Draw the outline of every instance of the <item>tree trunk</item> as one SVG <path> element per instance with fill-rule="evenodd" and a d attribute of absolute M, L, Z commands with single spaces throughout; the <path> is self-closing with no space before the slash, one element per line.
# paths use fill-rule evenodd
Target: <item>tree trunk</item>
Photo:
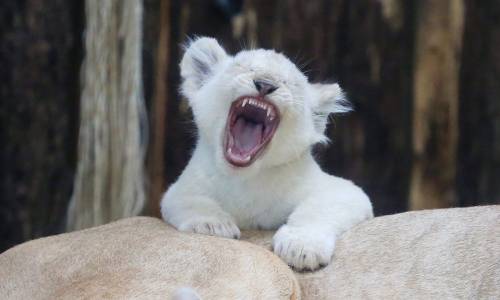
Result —
<path fill-rule="evenodd" d="M 460 56 L 462 43 L 463 21 L 463 1 L 451 0 L 436 1 L 428 0 L 418 1 L 417 27 L 414 80 L 413 129 L 413 150 L 414 160 L 411 180 L 410 209 L 424 209 L 450 207 L 456 203 L 456 193 L 455 187 L 458 129 L 458 99 Z"/>
<path fill-rule="evenodd" d="M 68 230 L 75 230 L 103 224 L 122 218 L 138 215 L 142 211 L 145 200 L 145 182 L 144 165 L 145 145 L 147 130 L 145 105 L 143 99 L 142 74 L 142 18 L 143 6 L 142 1 L 130 0 L 112 0 L 106 1 L 86 0 L 85 5 L 86 18 L 85 45 L 85 58 L 83 63 L 78 158 L 78 165 L 73 194 L 68 211 Z"/>

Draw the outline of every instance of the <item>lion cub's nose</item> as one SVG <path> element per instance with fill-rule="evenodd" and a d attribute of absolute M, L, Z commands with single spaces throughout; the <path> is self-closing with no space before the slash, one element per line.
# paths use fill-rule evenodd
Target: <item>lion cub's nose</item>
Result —
<path fill-rule="evenodd" d="M 259 93 L 263 96 L 270 94 L 275 91 L 278 87 L 275 86 L 267 82 L 258 80 L 253 80 L 254 84 Z"/>

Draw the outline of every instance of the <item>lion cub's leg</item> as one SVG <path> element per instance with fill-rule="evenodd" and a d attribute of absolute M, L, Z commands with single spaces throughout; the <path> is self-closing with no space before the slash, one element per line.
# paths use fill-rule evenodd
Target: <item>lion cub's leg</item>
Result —
<path fill-rule="evenodd" d="M 283 226 L 278 230 L 273 238 L 273 247 L 275 253 L 291 266 L 298 270 L 314 270 L 329 263 L 333 254 L 336 240 L 340 234 L 362 221 L 372 217 L 372 209 L 370 201 L 363 191 L 349 181 L 333 177 L 327 186 L 321 186 L 322 190 L 299 204 Z"/>
<path fill-rule="evenodd" d="M 163 218 L 180 231 L 188 232 L 192 232 L 229 238 L 239 239 L 240 235 L 240 231 L 233 219 L 228 213 L 224 212 L 214 200 L 204 196 L 185 195 L 185 196 L 170 195 L 167 193 L 162 201 L 162 207 L 161 207 Z"/>

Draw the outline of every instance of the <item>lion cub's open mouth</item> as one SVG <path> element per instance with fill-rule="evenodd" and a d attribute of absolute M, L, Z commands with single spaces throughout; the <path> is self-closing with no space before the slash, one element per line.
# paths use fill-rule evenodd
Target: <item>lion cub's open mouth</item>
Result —
<path fill-rule="evenodd" d="M 226 125 L 224 141 L 224 154 L 227 161 L 231 164 L 238 167 L 244 167 L 248 166 L 254 162 L 256 158 L 260 155 L 272 138 L 278 126 L 280 119 L 278 110 L 273 104 L 262 97 L 246 96 L 239 98 L 232 103 L 229 113 Z"/>

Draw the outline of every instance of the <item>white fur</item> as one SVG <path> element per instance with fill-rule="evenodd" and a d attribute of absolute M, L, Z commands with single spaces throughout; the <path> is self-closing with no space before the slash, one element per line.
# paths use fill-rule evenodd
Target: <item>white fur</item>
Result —
<path fill-rule="evenodd" d="M 201 297 L 197 294 L 195 290 L 189 287 L 181 287 L 183 288 L 179 288 L 176 290 L 171 298 L 171 300 L 201 300 Z"/>
<path fill-rule="evenodd" d="M 330 113 L 349 111 L 349 107 L 338 84 L 311 84 L 303 74 L 284 56 L 271 50 L 254 50 L 242 51 L 234 56 L 227 55 L 214 38 L 199 38 L 189 45 L 181 62 L 182 92 L 189 100 L 199 132 L 198 142 L 190 162 L 176 183 L 169 188 L 162 199 L 161 206 L 163 218 L 181 231 L 195 232 L 237 239 L 240 235 L 239 229 L 278 229 L 273 240 L 274 252 L 295 269 L 314 269 L 329 263 L 334 250 L 336 238 L 342 233 L 358 223 L 372 217 L 372 207 L 368 197 L 361 189 L 349 181 L 324 173 L 313 159 L 310 150 L 315 143 L 328 141 L 323 133 Z M 232 101 L 243 95 L 257 95 L 253 79 L 264 79 L 272 81 L 279 88 L 266 97 L 279 108 L 281 119 L 280 124 L 273 138 L 261 156 L 247 168 L 236 168 L 227 162 L 223 154 L 223 139 L 226 120 Z"/>

